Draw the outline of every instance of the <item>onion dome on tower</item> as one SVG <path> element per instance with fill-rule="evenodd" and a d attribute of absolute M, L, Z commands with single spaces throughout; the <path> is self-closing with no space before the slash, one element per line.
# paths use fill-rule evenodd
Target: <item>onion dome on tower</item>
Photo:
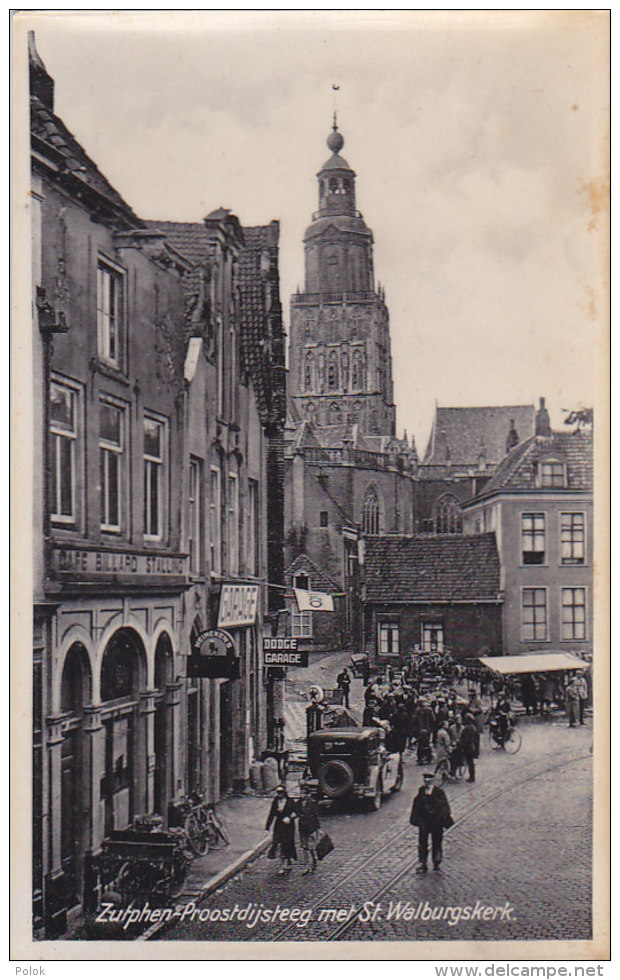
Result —
<path fill-rule="evenodd" d="M 304 236 L 306 259 L 306 292 L 370 292 L 374 288 L 372 264 L 372 233 L 355 207 L 355 173 L 345 158 L 339 154 L 345 144 L 334 114 L 332 130 L 327 139 L 327 145 L 332 154 L 317 174 L 319 189 L 319 208 Z"/>

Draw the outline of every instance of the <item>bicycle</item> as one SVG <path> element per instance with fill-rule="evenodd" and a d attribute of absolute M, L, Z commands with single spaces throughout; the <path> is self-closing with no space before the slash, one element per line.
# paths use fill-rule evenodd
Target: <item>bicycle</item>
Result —
<path fill-rule="evenodd" d="M 496 719 L 491 719 L 489 726 L 489 736 L 490 740 L 493 744 L 493 748 L 499 749 L 503 749 L 510 754 L 515 754 L 520 750 L 522 743 L 522 737 L 520 732 L 510 723 L 505 736 L 500 732 L 499 723 Z"/>
<path fill-rule="evenodd" d="M 185 801 L 186 809 L 184 820 L 184 828 L 187 834 L 190 846 L 196 855 L 202 856 L 207 853 L 210 848 L 216 849 L 230 844 L 230 838 L 222 819 L 216 814 L 212 805 L 204 804 L 203 795 L 200 791 L 194 791 L 189 799 Z"/>

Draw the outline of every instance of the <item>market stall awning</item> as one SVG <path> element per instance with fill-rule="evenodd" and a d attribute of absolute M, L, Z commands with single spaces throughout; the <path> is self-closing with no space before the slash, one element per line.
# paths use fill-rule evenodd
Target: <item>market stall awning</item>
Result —
<path fill-rule="evenodd" d="M 516 656 L 479 658 L 480 662 L 493 671 L 503 674 L 513 674 L 547 672 L 551 671 L 585 669 L 590 665 L 575 655 L 567 653 L 545 653 L 537 654 L 533 653 Z"/>

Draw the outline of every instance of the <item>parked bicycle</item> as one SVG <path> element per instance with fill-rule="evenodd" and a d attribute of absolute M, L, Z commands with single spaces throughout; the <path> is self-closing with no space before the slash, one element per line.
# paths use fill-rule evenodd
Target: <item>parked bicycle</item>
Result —
<path fill-rule="evenodd" d="M 204 856 L 210 848 L 215 849 L 230 844 L 230 838 L 222 820 L 215 812 L 213 807 L 204 802 L 203 794 L 199 791 L 195 791 L 188 797 L 184 797 L 176 804 L 182 818 L 181 825 L 186 835 L 189 846 L 195 856 Z"/>

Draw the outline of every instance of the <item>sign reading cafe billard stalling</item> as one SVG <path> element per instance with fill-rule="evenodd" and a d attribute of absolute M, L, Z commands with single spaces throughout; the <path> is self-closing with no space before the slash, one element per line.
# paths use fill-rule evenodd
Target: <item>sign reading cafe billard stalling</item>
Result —
<path fill-rule="evenodd" d="M 263 637 L 263 657 L 265 666 L 289 666 L 308 667 L 308 652 L 297 650 L 298 642 L 297 638 L 279 637 Z"/>
<path fill-rule="evenodd" d="M 185 572 L 185 557 L 178 555 L 163 555 L 123 551 L 123 552 L 62 547 L 54 549 L 52 553 L 52 563 L 55 573 L 69 573 L 74 575 L 129 576 L 183 576 Z"/>

